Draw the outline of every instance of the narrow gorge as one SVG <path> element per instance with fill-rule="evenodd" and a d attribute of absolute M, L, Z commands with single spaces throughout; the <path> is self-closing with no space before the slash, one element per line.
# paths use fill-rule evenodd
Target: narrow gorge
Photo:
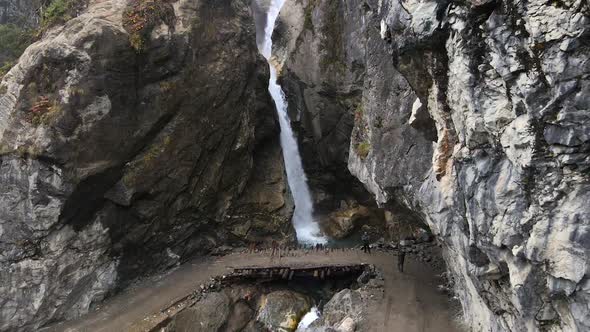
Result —
<path fill-rule="evenodd" d="M 590 331 L 590 6 L 587 0 L 91 0 L 0 0 L 0 331 L 341 331 L 487 331 Z"/>
<path fill-rule="evenodd" d="M 278 0 L 270 2 L 265 19 L 258 19 L 258 24 L 264 24 L 264 29 L 260 28 L 257 31 L 264 30 L 264 37 L 258 36 L 259 44 L 259 50 L 269 63 L 270 78 L 269 85 L 269 91 L 274 101 L 277 110 L 277 114 L 281 132 L 280 138 L 289 186 L 293 195 L 295 206 L 292 222 L 296 230 L 298 242 L 311 244 L 327 242 L 321 235 L 319 227 L 313 216 L 313 204 L 309 188 L 307 182 L 307 178 L 303 168 L 298 146 L 293 133 L 287 111 L 288 106 L 282 89 L 277 82 L 277 71 L 273 64 L 272 53 L 272 35 L 277 17 L 285 0 Z"/>

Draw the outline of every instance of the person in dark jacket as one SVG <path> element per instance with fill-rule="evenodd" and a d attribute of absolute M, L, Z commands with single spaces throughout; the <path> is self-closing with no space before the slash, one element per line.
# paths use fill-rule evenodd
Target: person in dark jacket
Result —
<path fill-rule="evenodd" d="M 398 270 L 403 273 L 403 269 L 405 258 L 405 254 L 406 254 L 404 249 L 400 244 L 399 248 L 398 261 Z"/>
<path fill-rule="evenodd" d="M 367 232 L 365 231 L 362 236 L 361 239 L 363 243 L 363 247 L 362 248 L 364 253 L 369 253 L 370 255 L 370 246 L 369 241 L 370 243 L 370 238 Z"/>

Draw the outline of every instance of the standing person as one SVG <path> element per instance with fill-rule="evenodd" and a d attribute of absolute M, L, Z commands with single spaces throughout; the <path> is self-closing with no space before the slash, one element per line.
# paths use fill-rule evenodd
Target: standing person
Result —
<path fill-rule="evenodd" d="M 278 242 L 275 240 L 273 240 L 271 244 L 272 251 L 271 252 L 271 257 L 272 255 L 273 257 L 278 250 L 278 246 L 279 248 Z"/>
<path fill-rule="evenodd" d="M 402 247 L 400 243 L 399 249 L 398 260 L 398 268 L 399 272 L 403 273 L 403 267 L 405 259 L 405 254 L 406 254 L 404 249 L 403 246 Z"/>
<path fill-rule="evenodd" d="M 370 243 L 370 238 L 367 232 L 365 231 L 362 236 L 361 239 L 363 243 L 363 247 L 362 248 L 364 253 L 369 253 L 370 255 L 370 248 L 369 241 Z"/>

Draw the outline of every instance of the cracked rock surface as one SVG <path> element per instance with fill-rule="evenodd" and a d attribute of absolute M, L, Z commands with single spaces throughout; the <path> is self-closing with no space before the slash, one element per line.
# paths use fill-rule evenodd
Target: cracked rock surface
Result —
<path fill-rule="evenodd" d="M 153 17 L 154 26 L 139 44 L 125 23 L 125 12 L 133 4 L 123 0 L 92 1 L 81 15 L 49 30 L 27 50 L 0 84 L 0 331 L 34 330 L 53 322 L 78 316 L 138 277 L 173 266 L 196 254 L 203 254 L 222 245 L 242 245 L 246 242 L 274 239 L 291 242 L 295 235 L 290 222 L 293 206 L 286 184 L 274 109 L 267 92 L 268 68 L 256 49 L 254 21 L 247 1 L 168 1 L 162 5 L 168 15 Z"/>
<path fill-rule="evenodd" d="M 585 331 L 590 329 L 590 124 L 589 8 L 586 1 L 547 2 L 543 1 L 459 1 L 381 0 L 351 1 L 306 0 L 286 2 L 275 37 L 277 59 L 285 86 L 294 86 L 290 110 L 300 117 L 314 115 L 308 130 L 322 129 L 323 118 L 352 118 L 354 122 L 347 149 L 349 170 L 397 220 L 426 223 L 444 246 L 445 257 L 468 325 L 476 331 Z"/>

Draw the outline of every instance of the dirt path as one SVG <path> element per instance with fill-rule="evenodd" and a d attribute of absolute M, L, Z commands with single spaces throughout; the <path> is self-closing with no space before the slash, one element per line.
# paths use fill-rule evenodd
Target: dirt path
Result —
<path fill-rule="evenodd" d="M 385 273 L 385 297 L 376 297 L 368 310 L 371 316 L 368 320 L 370 331 L 397 332 L 430 331 L 445 332 L 458 331 L 452 321 L 453 314 L 448 299 L 437 291 L 435 273 L 430 266 L 407 257 L 406 262 L 407 273 L 400 274 L 395 267 L 395 256 L 389 253 L 381 253 L 366 255 L 356 250 L 342 252 L 306 254 L 302 252 L 292 253 L 294 255 L 278 259 L 259 254 L 236 254 L 215 258 L 202 258 L 186 264 L 156 280 L 146 280 L 132 289 L 112 298 L 99 309 L 76 320 L 51 327 L 42 331 L 112 332 L 136 330 L 146 318 L 165 309 L 203 284 L 208 282 L 211 277 L 229 273 L 235 267 L 257 266 L 313 264 L 344 264 L 365 263 L 374 264 Z"/>
<path fill-rule="evenodd" d="M 459 331 L 454 321 L 455 312 L 454 305 L 450 303 L 448 298 L 437 291 L 438 281 L 435 275 L 443 271 L 435 271 L 429 266 L 421 262 L 406 258 L 405 273 L 398 273 L 397 268 L 397 261 L 393 264 L 396 258 L 391 255 L 377 255 L 371 259 L 371 263 L 376 265 L 383 271 L 385 278 L 385 294 L 384 299 L 375 304 L 378 309 L 374 311 L 369 321 L 376 322 L 369 331 L 388 332 L 438 331 L 443 332 Z"/>

